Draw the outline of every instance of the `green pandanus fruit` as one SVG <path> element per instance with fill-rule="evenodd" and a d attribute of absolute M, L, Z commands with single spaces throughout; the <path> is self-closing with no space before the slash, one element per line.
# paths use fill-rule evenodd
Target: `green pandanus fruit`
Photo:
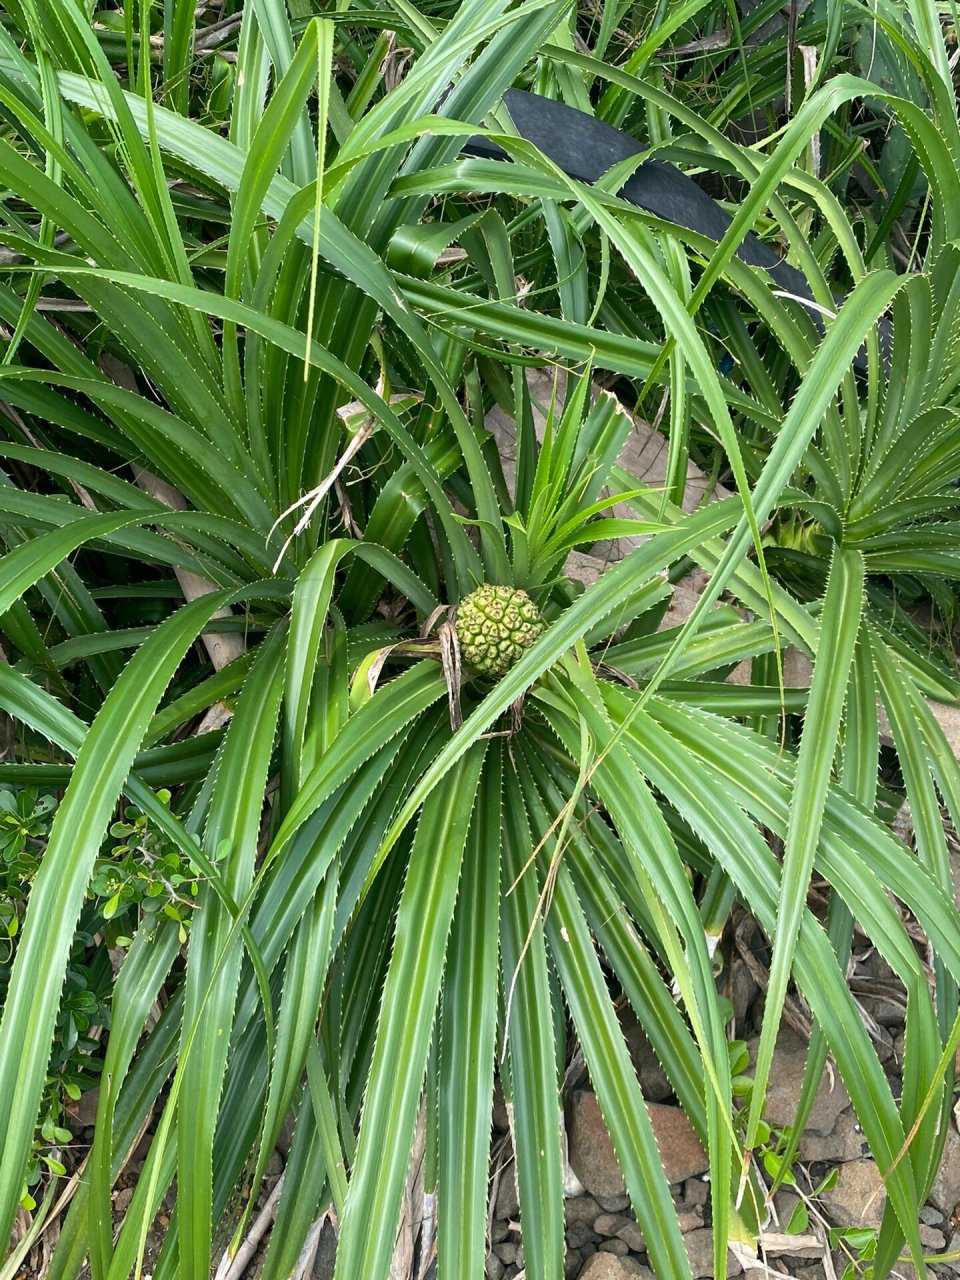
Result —
<path fill-rule="evenodd" d="M 467 666 L 479 674 L 497 678 L 505 674 L 544 630 L 544 622 L 537 608 L 525 591 L 503 585 L 493 586 L 481 586 L 463 599 L 458 608 L 456 630 L 462 657 Z"/>

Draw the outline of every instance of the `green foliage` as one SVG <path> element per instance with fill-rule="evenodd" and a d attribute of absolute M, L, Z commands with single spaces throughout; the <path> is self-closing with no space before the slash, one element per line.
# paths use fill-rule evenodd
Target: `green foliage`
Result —
<path fill-rule="evenodd" d="M 118 933 L 114 923 L 133 907 L 137 908 L 137 927 L 142 927 L 147 916 L 158 911 L 177 922 L 180 942 L 186 943 L 191 914 L 198 891 L 199 881 L 194 868 L 175 843 L 152 823 L 148 816 L 132 807 L 126 807 L 123 820 L 112 823 L 108 835 L 114 841 L 106 856 L 96 860 L 89 893 L 103 900 L 98 912 L 111 926 L 108 932 L 115 945 L 130 942 L 123 932 Z M 157 791 L 157 799 L 164 805 L 170 804 L 169 791 Z"/>
<path fill-rule="evenodd" d="M 199 880 L 174 843 L 163 836 L 145 814 L 127 806 L 123 820 L 111 824 L 103 856 L 97 860 L 78 925 L 74 933 L 57 1015 L 37 1127 L 19 1201 L 25 1210 L 38 1207 L 31 1191 L 47 1173 L 66 1174 L 59 1150 L 75 1136 L 67 1127 L 70 1107 L 98 1083 L 103 1060 L 102 1034 L 110 1029 L 113 977 L 110 948 L 131 945 L 120 916 L 136 906 L 136 927 L 150 937 L 149 914 L 159 912 L 177 922 L 180 942 L 185 943 Z M 57 795 L 26 786 L 14 792 L 0 789 L 0 827 L 3 833 L 3 857 L 0 866 L 0 915 L 6 935 L 6 951 L 0 958 L 0 1009 L 5 1002 L 20 927 L 33 883 L 43 859 L 57 805 Z M 168 805 L 171 793 L 158 791 L 157 800 Z"/>
<path fill-rule="evenodd" d="M 22 916 L 29 894 L 29 887 L 39 866 L 39 854 L 49 832 L 52 813 L 56 806 L 56 798 L 52 795 L 40 796 L 37 788 L 25 787 L 14 792 L 6 789 L 0 790 L 0 858 L 2 862 L 2 886 L 0 890 L 0 923 L 9 942 L 8 961 L 13 951 L 13 941 L 19 932 Z"/>
<path fill-rule="evenodd" d="M 60 1225 L 51 1275 L 113 1280 L 141 1271 L 147 1234 L 171 1191 L 176 1200 L 153 1276 L 196 1280 L 217 1263 L 215 1240 L 239 1247 L 285 1117 L 296 1122 L 263 1276 L 289 1276 L 318 1215 L 333 1207 L 341 1224 L 336 1280 L 388 1276 L 421 1119 L 440 1280 L 483 1272 L 491 1114 L 498 1084 L 509 1103 L 528 1277 L 555 1280 L 564 1264 L 561 1105 L 568 1036 L 581 1050 L 658 1277 L 689 1277 L 679 1223 L 616 1012 L 629 1002 L 710 1157 L 715 1271 L 724 1274 L 727 1240 L 757 1238 L 768 1184 L 788 1181 L 827 1054 L 832 1054 L 888 1188 L 870 1263 L 879 1278 L 906 1252 L 922 1268 L 918 1215 L 941 1159 L 957 1043 L 960 948 L 943 814 L 960 823 L 960 768 L 929 700 L 960 702 L 951 637 L 958 573 L 960 125 L 939 12 L 931 3 L 806 5 L 791 36 L 772 5 L 581 6 L 537 0 L 359 10 L 271 0 L 234 4 L 61 5 L 49 23 L 33 0 L 20 0 L 0 23 L 0 238 L 9 251 L 1 284 L 0 707 L 16 728 L 0 767 L 0 1130 L 0 1237 L 23 1201 L 39 1231 L 57 1176 L 73 1171 L 67 1103 L 100 1081 L 88 1168 Z M 720 245 L 620 201 L 613 178 L 586 189 L 504 128 L 503 94 L 524 85 L 627 129 L 660 158 L 708 177 L 735 217 Z M 716 946 L 736 905 L 772 940 L 772 968 L 755 1077 L 728 1035 L 730 1004 L 717 992 Z M 845 981 L 855 924 L 903 985 L 908 1014 L 902 1089 L 892 1090 Z M 779 1131 L 762 1118 L 772 1050 L 791 983 L 815 1024 L 798 1117 Z M 461 629 L 485 583 L 531 612 L 509 664 L 456 663 L 446 611 L 459 605 Z M 807 278 L 824 324 L 735 255 L 749 229 L 781 247 Z M 915 850 L 890 832 L 890 796 L 879 787 L 881 708 L 915 824 Z M 662 434 L 663 484 L 627 464 L 638 415 Z M 131 1204 L 114 1223 L 112 1189 L 141 1131 L 148 1151 Z M 693 565 L 709 579 L 686 623 L 660 627 Z M 512 163 L 462 158 L 463 139 L 487 126 Z M 811 662 L 810 688 L 779 687 L 785 645 Z M 718 502 L 690 502 L 688 462 L 727 488 Z M 813 876 L 827 887 L 826 927 L 807 900 Z M 805 79 L 790 62 L 799 47 L 823 52 Z M 929 941 L 932 983 L 914 941 Z"/>
<path fill-rule="evenodd" d="M 840 1247 L 850 1259 L 841 1274 L 841 1280 L 873 1280 L 875 1273 L 875 1267 L 864 1264 L 874 1260 L 879 1237 L 875 1228 L 834 1228 L 829 1231 L 829 1242 L 831 1249 Z"/>

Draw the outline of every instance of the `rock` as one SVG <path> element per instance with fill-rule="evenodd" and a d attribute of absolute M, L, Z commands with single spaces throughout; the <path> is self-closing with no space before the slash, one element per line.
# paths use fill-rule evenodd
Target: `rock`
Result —
<path fill-rule="evenodd" d="M 581 1249 L 588 1245 L 594 1246 L 598 1237 L 588 1224 L 579 1222 L 569 1225 L 566 1231 L 566 1240 L 568 1245 L 575 1249 Z"/>
<path fill-rule="evenodd" d="M 566 1221 L 568 1225 L 576 1223 L 592 1223 L 601 1211 L 601 1207 L 595 1199 L 588 1195 L 569 1199 L 565 1202 L 565 1211 Z"/>
<path fill-rule="evenodd" d="M 69 1127 L 74 1130 L 93 1127 L 95 1124 L 99 1100 L 99 1087 L 85 1091 L 77 1101 L 68 1104 L 67 1111 L 69 1118 Z"/>
<path fill-rule="evenodd" d="M 597 1234 L 608 1238 L 616 1236 L 621 1228 L 629 1221 L 625 1216 L 618 1214 L 605 1213 L 598 1216 L 593 1224 L 593 1229 Z"/>
<path fill-rule="evenodd" d="M 522 1249 L 518 1244 L 511 1242 L 504 1242 L 494 1246 L 494 1251 L 506 1267 L 515 1263 L 522 1263 Z"/>
<path fill-rule="evenodd" d="M 925 1205 L 920 1212 L 920 1218 L 921 1222 L 927 1225 L 939 1227 L 943 1224 L 944 1216 L 939 1210 L 930 1205 Z"/>
<path fill-rule="evenodd" d="M 773 1061 L 764 1115 L 768 1122 L 780 1127 L 794 1124 L 802 1083 L 807 1051 L 807 1043 L 785 1024 L 779 1033 Z M 833 1131 L 838 1115 L 851 1104 L 847 1092 L 835 1070 L 826 1069 L 823 1073 L 815 1101 L 806 1127 L 806 1131 L 828 1136 Z M 759 1038 L 749 1041 L 750 1062 L 754 1064 Z"/>
<path fill-rule="evenodd" d="M 885 1200 L 884 1186 L 880 1173 L 872 1160 L 860 1160 L 839 1166 L 836 1185 L 820 1197 L 822 1205 L 841 1227 L 880 1227 Z"/>
<path fill-rule="evenodd" d="M 731 961 L 733 968 L 728 995 L 731 1000 L 738 1038 L 744 1038 L 748 1016 L 752 1011 L 760 989 L 747 966 L 738 956 Z"/>
<path fill-rule="evenodd" d="M 878 1057 L 889 1075 L 899 1068 L 900 1063 L 895 1058 L 895 1049 L 894 1038 L 890 1029 L 878 1025 L 872 1041 Z"/>
<path fill-rule="evenodd" d="M 114 1212 L 118 1215 L 124 1215 L 129 1207 L 134 1196 L 135 1190 L 135 1186 L 131 1186 L 122 1189 L 115 1193 L 112 1202 Z"/>
<path fill-rule="evenodd" d="M 947 1132 L 942 1160 L 928 1198 L 929 1202 L 943 1213 L 945 1217 L 951 1218 L 960 1200 L 960 1138 L 951 1123 Z"/>
<path fill-rule="evenodd" d="M 265 1167 L 264 1174 L 267 1179 L 277 1179 L 283 1171 L 284 1165 L 283 1158 L 279 1150 L 275 1149 L 269 1157 Z"/>
<path fill-rule="evenodd" d="M 694 1280 L 704 1277 L 714 1277 L 713 1260 L 713 1233 L 708 1227 L 692 1231 L 684 1236 L 684 1243 L 690 1263 Z M 740 1274 L 742 1269 L 739 1262 L 728 1252 L 725 1276 L 730 1277 Z"/>
<path fill-rule="evenodd" d="M 617 1239 L 607 1239 L 598 1244 L 598 1251 L 624 1257 L 629 1253 L 629 1247 L 623 1240 Z"/>
<path fill-rule="evenodd" d="M 824 1162 L 831 1164 L 859 1160 L 869 1153 L 869 1149 L 852 1107 L 848 1108 L 838 1116 L 832 1132 L 827 1135 L 806 1131 L 800 1140 L 799 1155 L 802 1160 L 809 1163 Z"/>
<path fill-rule="evenodd" d="M 519 1211 L 519 1202 L 516 1183 L 516 1167 L 514 1159 L 510 1159 L 501 1169 L 499 1177 L 499 1182 L 495 1204 L 495 1217 L 507 1220 L 515 1219 Z"/>
<path fill-rule="evenodd" d="M 946 1237 L 942 1231 L 933 1227 L 926 1225 L 920 1225 L 919 1230 L 920 1238 L 923 1245 L 927 1250 L 934 1252 L 939 1252 L 943 1250 L 946 1244 Z"/>
<path fill-rule="evenodd" d="M 609 1198 L 624 1197 L 625 1186 L 595 1093 L 579 1090 L 573 1097 L 568 1132 L 570 1147 L 570 1163 L 585 1188 L 607 1209 L 613 1210 Z M 668 1180 L 672 1184 L 706 1171 L 708 1166 L 706 1154 L 690 1123 L 679 1107 L 660 1104 L 648 1104 L 647 1108 Z"/>
<path fill-rule="evenodd" d="M 630 1208 L 630 1198 L 626 1195 L 619 1195 L 615 1196 L 598 1197 L 597 1201 L 600 1207 L 604 1212 L 613 1213 L 618 1213 Z"/>
<path fill-rule="evenodd" d="M 704 1226 L 705 1222 L 704 1206 L 700 1205 L 689 1206 L 681 1204 L 677 1208 L 677 1217 L 680 1229 L 684 1234 Z"/>
<path fill-rule="evenodd" d="M 710 1189 L 709 1183 L 700 1177 L 688 1179 L 684 1185 L 684 1200 L 691 1205 L 705 1205 L 709 1199 Z"/>
<path fill-rule="evenodd" d="M 653 1104 L 648 1106 L 648 1111 L 669 1184 L 679 1183 L 709 1170 L 707 1155 L 691 1124 L 679 1107 Z"/>
<path fill-rule="evenodd" d="M 641 1231 L 637 1223 L 632 1219 L 627 1219 L 623 1226 L 616 1233 L 618 1239 L 624 1241 L 632 1252 L 640 1253 L 644 1251 L 645 1245 Z"/>
<path fill-rule="evenodd" d="M 332 1223 L 327 1218 L 321 1230 L 316 1257 L 314 1262 L 313 1273 L 315 1280 L 332 1280 L 335 1266 L 337 1242 L 337 1236 Z M 499 1280 L 498 1276 L 493 1280 Z"/>
<path fill-rule="evenodd" d="M 596 1096 L 591 1091 L 577 1091 L 573 1096 L 567 1130 L 568 1134 L 570 1164 L 587 1191 L 597 1198 L 608 1196 L 623 1196 L 625 1185 L 604 1123 Z"/>
<path fill-rule="evenodd" d="M 295 1129 L 295 1118 L 292 1112 L 286 1115 L 280 1129 L 276 1142 L 276 1147 L 285 1161 L 288 1157 L 292 1143 Z"/>
<path fill-rule="evenodd" d="M 673 1097 L 673 1089 L 643 1029 L 637 1021 L 631 1010 L 627 1009 L 621 1016 L 621 1027 L 646 1100 L 654 1102 L 661 1102 Z"/>
<path fill-rule="evenodd" d="M 509 1132 L 509 1115 L 501 1089 L 498 1084 L 494 1095 L 492 1115 L 492 1127 L 503 1134 Z"/>
<path fill-rule="evenodd" d="M 645 1275 L 653 1280 L 653 1274 L 629 1258 L 621 1258 L 607 1252 L 591 1254 L 579 1274 L 579 1280 L 625 1280 L 630 1276 Z"/>
<path fill-rule="evenodd" d="M 954 1232 L 952 1236 L 948 1241 L 945 1251 L 952 1254 L 955 1253 L 960 1254 L 960 1228 Z M 944 1264 L 944 1266 L 952 1272 L 960 1274 L 960 1260 Z"/>
<path fill-rule="evenodd" d="M 566 1280 L 573 1280 L 577 1276 L 581 1266 L 582 1260 L 582 1256 L 579 1250 L 575 1248 L 571 1249 L 568 1248 L 565 1259 L 564 1269 L 564 1273 Z"/>
<path fill-rule="evenodd" d="M 509 1233 L 510 1229 L 509 1224 L 506 1220 L 494 1219 L 491 1225 L 490 1232 L 490 1239 L 491 1243 L 498 1243 L 504 1240 Z"/>
<path fill-rule="evenodd" d="M 782 651 L 782 671 L 784 688 L 809 688 L 812 676 L 812 664 L 810 658 L 795 648 L 785 645 Z M 737 665 L 727 678 L 730 683 L 745 685 L 752 683 L 752 662 L 748 659 Z"/>
<path fill-rule="evenodd" d="M 599 1216 L 594 1223 L 594 1230 L 598 1235 L 621 1240 L 634 1252 L 643 1252 L 645 1247 L 640 1229 L 634 1220 L 623 1215 L 615 1214 L 605 1214 Z"/>
<path fill-rule="evenodd" d="M 500 1258 L 492 1251 L 487 1254 L 484 1267 L 484 1275 L 487 1280 L 502 1280 L 504 1273 L 504 1265 Z"/>
<path fill-rule="evenodd" d="M 787 1187 L 781 1187 L 774 1196 L 773 1205 L 775 1212 L 775 1221 L 778 1225 L 768 1224 L 768 1231 L 784 1233 L 796 1208 L 801 1202 L 800 1196 L 793 1190 Z"/>

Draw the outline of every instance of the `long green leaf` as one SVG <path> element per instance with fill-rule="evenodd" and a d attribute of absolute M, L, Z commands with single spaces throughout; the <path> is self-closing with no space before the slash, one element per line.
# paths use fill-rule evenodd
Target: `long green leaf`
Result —
<path fill-rule="evenodd" d="M 863 605 L 864 569 L 861 553 L 836 548 L 832 560 L 823 607 L 820 640 L 803 729 L 784 853 L 780 903 L 773 941 L 773 954 L 747 1129 L 746 1151 L 752 1151 L 762 1116 L 769 1077 L 801 919 L 808 892 L 831 775 Z"/>
<path fill-rule="evenodd" d="M 442 981 L 445 953 L 461 875 L 461 867 L 484 755 L 482 744 L 465 758 L 448 786 L 437 791 L 423 808 L 398 913 L 394 950 L 381 1001 L 381 1015 L 363 1109 L 356 1163 L 350 1182 L 340 1235 L 335 1274 L 338 1280 L 350 1280 L 361 1275 L 372 1280 L 386 1280 L 391 1260 L 417 1114 Z"/>
<path fill-rule="evenodd" d="M 524 1244 L 524 1265 L 532 1280 L 550 1280 L 562 1272 L 564 1249 L 564 1225 L 560 1125 L 560 1097 L 554 1037 L 554 1012 L 541 911 L 539 867 L 530 859 L 537 841 L 526 814 L 520 780 L 513 768 L 507 767 L 505 779 L 503 878 L 505 887 L 500 914 L 502 991 L 505 1008 L 503 1031 L 513 1106 L 511 1125 L 515 1165 L 501 1176 L 516 1177 Z"/>
<path fill-rule="evenodd" d="M 186 606 L 163 624 L 131 660 L 109 695 L 79 750 L 75 772 L 55 818 L 45 858 L 36 878 L 0 1026 L 0 1124 L 6 1136 L 0 1163 L 0 1236 L 9 1233 L 20 1194 L 20 1183 L 31 1143 L 73 930 L 103 835 L 137 750 L 163 692 L 203 624 L 221 607 L 230 602 L 231 593 L 212 593 Z"/>
<path fill-rule="evenodd" d="M 241 955 L 240 936 L 231 957 L 221 964 L 214 989 L 209 988 L 213 962 L 228 945 L 236 923 L 212 890 L 204 886 L 199 902 L 200 911 L 190 936 L 182 1056 L 189 1046 L 190 1056 L 184 1064 L 179 1106 L 185 1122 L 179 1124 L 178 1205 L 180 1221 L 179 1261 L 182 1280 L 209 1266 L 212 1249 L 212 1153 L 218 1106 L 229 1045 Z M 244 686 L 218 760 L 213 796 L 203 835 L 207 855 L 220 863 L 229 893 L 242 901 L 254 876 L 267 781 L 283 689 L 282 670 L 288 637 L 285 629 L 276 628 L 258 650 L 258 657 Z"/>
<path fill-rule="evenodd" d="M 465 854 L 462 879 L 444 983 L 440 1044 L 439 1115 L 439 1222 L 437 1268 L 439 1280 L 451 1280 L 483 1272 L 486 1252 L 488 1171 L 493 1094 L 498 992 L 500 869 L 502 810 L 502 750 L 490 750 L 476 803 L 483 820 L 473 822 Z"/>

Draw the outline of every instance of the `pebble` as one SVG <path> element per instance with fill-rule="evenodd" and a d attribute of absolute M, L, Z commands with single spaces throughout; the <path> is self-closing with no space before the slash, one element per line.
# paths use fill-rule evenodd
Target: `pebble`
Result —
<path fill-rule="evenodd" d="M 946 1242 L 946 1237 L 942 1231 L 927 1225 L 921 1225 L 919 1229 L 920 1238 L 924 1247 L 932 1251 L 941 1251 L 945 1248 Z"/>
<path fill-rule="evenodd" d="M 596 1243 L 598 1236 L 587 1223 L 577 1222 L 568 1226 L 566 1232 L 566 1240 L 568 1245 L 577 1250 L 587 1245 L 592 1245 Z"/>
<path fill-rule="evenodd" d="M 288 1113 L 284 1120 L 277 1138 L 277 1148 L 285 1161 L 288 1156 L 292 1145 L 295 1128 L 295 1120 L 292 1113 Z"/>
<path fill-rule="evenodd" d="M 738 1031 L 738 1037 L 743 1038 L 749 1014 L 752 1010 L 760 989 L 744 962 L 735 959 L 729 994 L 733 1007 L 733 1014 Z"/>
<path fill-rule="evenodd" d="M 825 1274 L 823 1262 L 819 1262 L 811 1266 L 801 1267 L 793 1273 L 793 1280 L 823 1280 Z M 844 1263 L 838 1262 L 840 1270 L 834 1272 L 841 1275 L 844 1268 Z"/>
<path fill-rule="evenodd" d="M 132 1201 L 135 1192 L 135 1188 L 131 1186 L 118 1191 L 113 1198 L 113 1208 L 115 1213 L 120 1214 L 124 1214 L 129 1207 Z"/>
<path fill-rule="evenodd" d="M 645 1246 L 640 1228 L 634 1220 L 623 1215 L 617 1214 L 605 1214 L 599 1216 L 594 1223 L 594 1230 L 598 1235 L 610 1238 L 617 1238 L 626 1243 L 629 1249 L 635 1252 L 642 1252 Z"/>
<path fill-rule="evenodd" d="M 632 1220 L 628 1220 L 625 1224 L 617 1233 L 617 1238 L 625 1242 L 630 1250 L 638 1253 L 643 1251 L 645 1247 L 643 1237 L 638 1224 Z"/>
<path fill-rule="evenodd" d="M 673 1089 L 645 1033 L 628 1007 L 621 1015 L 621 1023 L 625 1039 L 640 1082 L 642 1092 L 645 1099 L 653 1102 L 665 1101 L 673 1096 Z"/>
<path fill-rule="evenodd" d="M 951 1124 L 947 1131 L 942 1160 L 928 1198 L 930 1204 L 941 1210 L 946 1217 L 951 1217 L 960 1202 L 960 1136 Z"/>
<path fill-rule="evenodd" d="M 517 1217 L 519 1210 L 519 1202 L 516 1183 L 516 1164 L 512 1159 L 501 1169 L 495 1205 L 495 1214 L 497 1218 L 510 1220 Z"/>
<path fill-rule="evenodd" d="M 335 1267 L 337 1243 L 337 1234 L 328 1217 L 321 1230 L 316 1258 L 314 1262 L 313 1273 L 315 1280 L 332 1280 Z M 490 1280 L 500 1280 L 500 1276 L 490 1277 Z"/>
<path fill-rule="evenodd" d="M 705 1217 L 702 1205 L 687 1206 L 681 1204 L 677 1210 L 677 1216 L 680 1229 L 684 1234 L 705 1226 Z"/>
<path fill-rule="evenodd" d="M 675 1184 L 704 1173 L 708 1170 L 708 1156 L 689 1120 L 679 1107 L 652 1103 L 648 1108 L 649 1116 L 663 1163 L 668 1183 Z"/>
<path fill-rule="evenodd" d="M 568 1125 L 570 1164 L 582 1184 L 598 1201 L 606 1211 L 615 1212 L 629 1203 L 624 1182 L 603 1118 L 597 1097 L 590 1090 L 579 1090 L 573 1096 Z M 706 1171 L 708 1167 L 707 1155 L 689 1121 L 679 1107 L 648 1102 L 647 1111 L 669 1183 L 674 1184 Z"/>
<path fill-rule="evenodd" d="M 775 1125 L 793 1125 L 802 1087 L 807 1052 L 807 1042 L 785 1024 L 779 1032 L 772 1067 L 764 1114 L 766 1120 Z M 839 1114 L 849 1106 L 850 1099 L 837 1071 L 828 1068 L 823 1071 L 820 1084 L 807 1126 L 807 1131 L 827 1135 L 832 1132 Z M 755 1062 L 759 1037 L 748 1042 L 751 1064 Z"/>
<path fill-rule="evenodd" d="M 83 1093 L 78 1101 L 69 1105 L 68 1112 L 72 1123 L 68 1126 L 74 1130 L 93 1127 L 95 1124 L 99 1100 L 99 1088 L 94 1088 Z"/>
<path fill-rule="evenodd" d="M 606 1213 L 598 1216 L 593 1224 L 594 1231 L 599 1235 L 607 1237 L 616 1236 L 620 1230 L 629 1220 L 621 1214 Z"/>
<path fill-rule="evenodd" d="M 704 1181 L 702 1177 L 695 1177 L 687 1180 L 684 1185 L 684 1200 L 691 1205 L 704 1205 L 709 1198 L 710 1190 L 709 1182 Z"/>
<path fill-rule="evenodd" d="M 598 1252 L 603 1252 L 615 1255 L 621 1257 L 625 1257 L 629 1252 L 629 1246 L 621 1239 L 614 1238 L 602 1241 L 598 1246 Z"/>
<path fill-rule="evenodd" d="M 689 1232 L 684 1238 L 684 1244 L 690 1261 L 692 1274 L 696 1280 L 702 1277 L 712 1277 L 714 1273 L 713 1264 L 713 1233 L 708 1227 Z M 739 1274 L 742 1269 L 736 1258 L 728 1252 L 727 1259 L 726 1274 L 728 1278 Z"/>
<path fill-rule="evenodd" d="M 487 1253 L 484 1269 L 484 1274 L 487 1280 L 502 1280 L 504 1273 L 504 1266 L 502 1260 L 492 1251 Z"/>
<path fill-rule="evenodd" d="M 776 1215 L 775 1222 L 779 1223 L 778 1227 L 772 1224 L 767 1228 L 771 1231 L 785 1232 L 792 1216 L 797 1207 L 801 1202 L 800 1196 L 793 1190 L 787 1187 L 781 1187 L 774 1196 L 773 1205 Z"/>
<path fill-rule="evenodd" d="M 946 1245 L 946 1252 L 960 1254 L 960 1230 L 956 1230 Z M 960 1260 L 943 1265 L 955 1273 L 960 1273 Z"/>
<path fill-rule="evenodd" d="M 493 1128 L 502 1133 L 509 1132 L 509 1115 L 502 1092 L 498 1085 L 494 1097 L 492 1115 L 492 1122 Z"/>
<path fill-rule="evenodd" d="M 565 1207 L 565 1216 L 568 1224 L 579 1223 L 592 1223 L 599 1213 L 601 1207 L 593 1197 L 588 1195 L 567 1199 Z"/>
<path fill-rule="evenodd" d="M 830 1163 L 844 1163 L 862 1159 L 869 1150 L 852 1108 L 848 1108 L 838 1116 L 832 1132 L 826 1135 L 814 1132 L 806 1132 L 801 1139 L 799 1149 L 800 1158 L 807 1163 L 823 1162 Z"/>
<path fill-rule="evenodd" d="M 885 1201 L 885 1194 L 883 1180 L 874 1162 L 869 1160 L 860 1160 L 839 1166 L 836 1184 L 821 1196 L 823 1206 L 839 1225 L 850 1227 L 880 1227 Z"/>
<path fill-rule="evenodd" d="M 653 1273 L 630 1258 L 621 1258 L 608 1253 L 595 1253 L 588 1258 L 579 1274 L 579 1280 L 626 1280 L 630 1277 L 641 1276 L 653 1280 Z"/>
<path fill-rule="evenodd" d="M 631 1204 L 594 1094 L 587 1088 L 574 1095 L 569 1128 L 572 1165 L 588 1193 L 566 1199 L 565 1280 L 620 1280 L 634 1276 L 654 1280 L 654 1274 L 646 1265 L 644 1236 L 631 1215 Z M 807 1164 L 838 1165 L 837 1185 L 821 1197 L 830 1217 L 843 1226 L 879 1226 L 884 1207 L 883 1184 L 838 1076 L 832 1086 L 827 1072 L 799 1151 Z M 671 1182 L 679 1223 L 695 1280 L 706 1280 L 713 1275 L 712 1232 L 704 1222 L 710 1199 L 710 1184 L 702 1174 L 707 1159 L 691 1126 L 678 1106 L 648 1102 L 648 1110 Z M 924 1249 L 934 1254 L 960 1249 L 960 1231 L 948 1244 L 945 1221 L 960 1205 L 960 1135 L 952 1125 L 947 1133 L 944 1157 L 927 1204 L 920 1213 L 920 1234 Z M 484 1280 L 523 1280 L 523 1247 L 507 1238 L 519 1217 L 514 1164 L 512 1159 L 502 1170 L 490 1236 L 494 1247 L 485 1260 Z M 787 1028 L 779 1036 L 767 1118 L 783 1124 L 792 1120 L 807 1049 L 803 1041 Z M 659 1068 L 648 1045 L 637 1035 L 636 1056 Z M 726 1277 L 742 1273 L 738 1260 L 728 1254 Z M 277 1174 L 283 1162 L 275 1152 L 267 1172 Z M 676 1176 L 678 1149 L 687 1166 Z M 959 1264 L 946 1264 L 942 1270 L 960 1275 Z M 790 1274 L 812 1278 L 816 1267 Z M 315 1276 L 327 1279 L 318 1256 Z"/>
<path fill-rule="evenodd" d="M 606 1212 L 615 1213 L 619 1212 L 630 1207 L 630 1201 L 628 1195 L 619 1195 L 615 1196 L 597 1197 L 597 1204 Z"/>

